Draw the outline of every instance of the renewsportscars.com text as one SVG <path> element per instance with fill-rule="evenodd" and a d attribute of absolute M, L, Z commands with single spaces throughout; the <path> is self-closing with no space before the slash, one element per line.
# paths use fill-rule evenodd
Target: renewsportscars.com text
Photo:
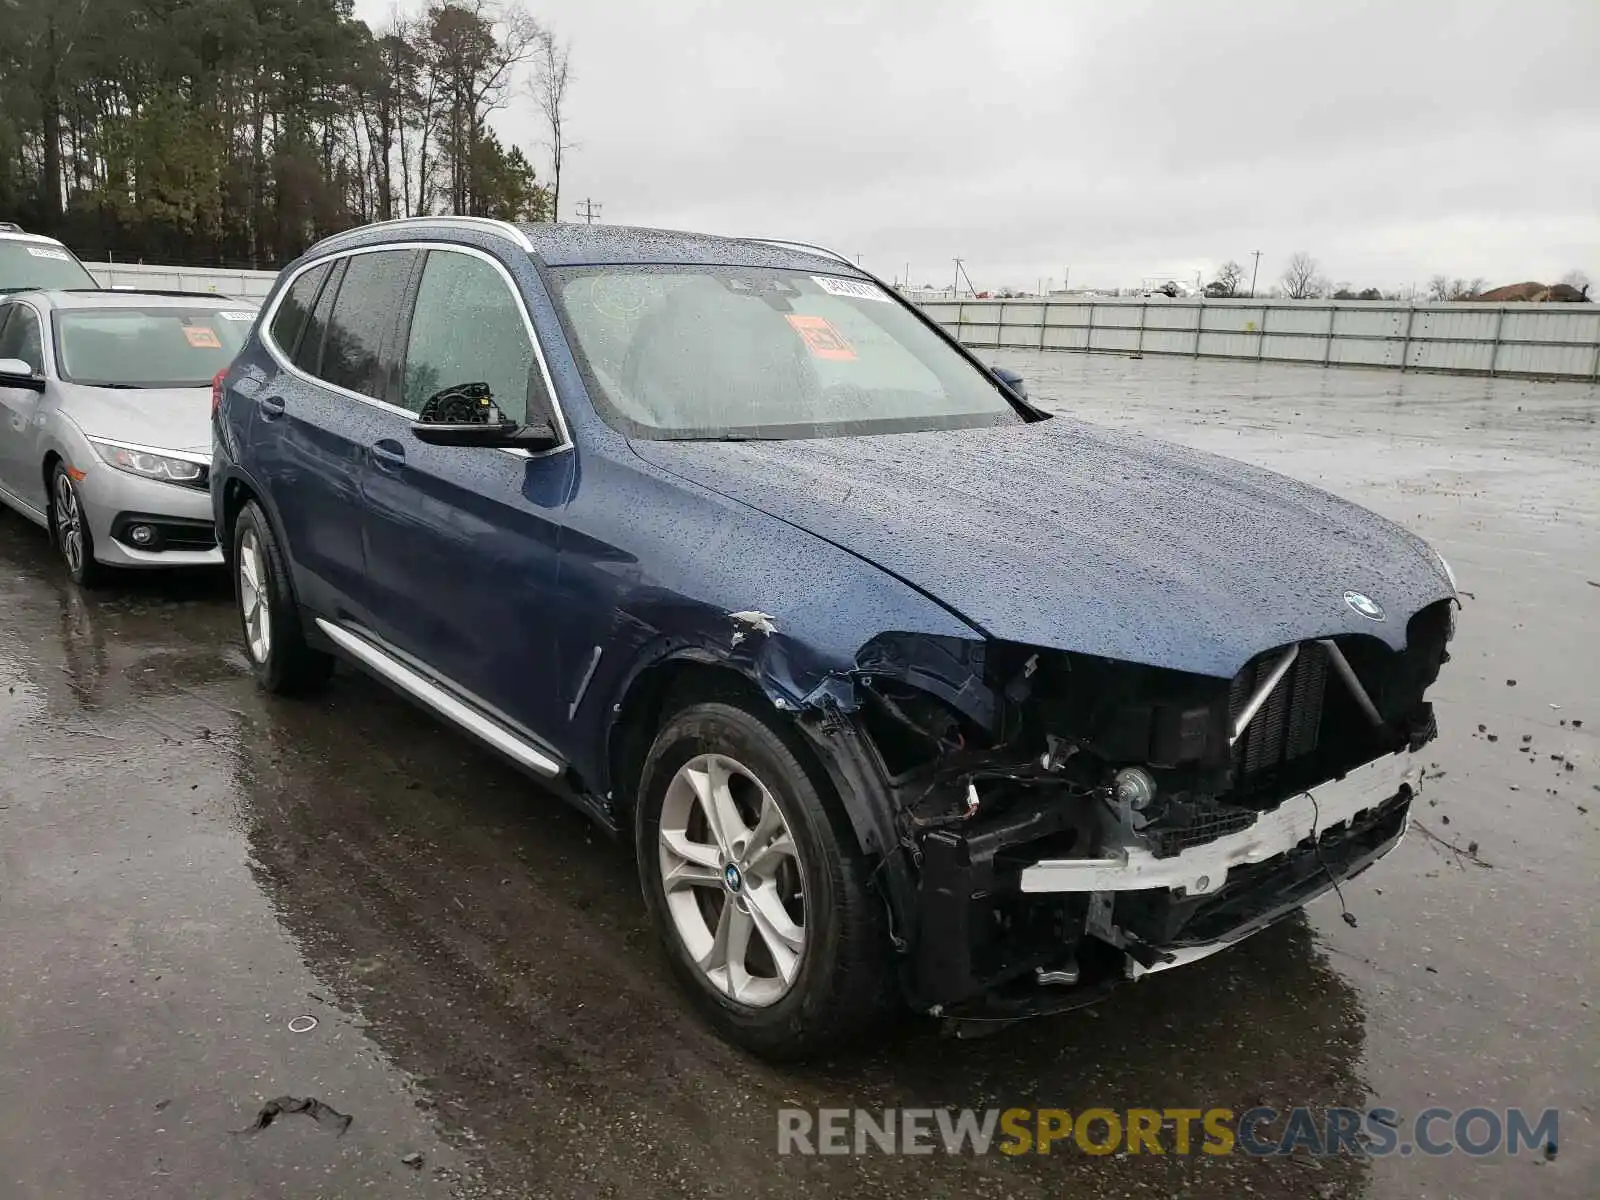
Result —
<path fill-rule="evenodd" d="M 1082 1153 L 1088 1155 L 1128 1154 L 1281 1155 L 1304 1153 L 1313 1155 L 1404 1156 L 1555 1154 L 1558 1143 L 1558 1111 L 1550 1108 L 1534 1114 L 1519 1108 L 1427 1108 L 1408 1118 L 1389 1108 L 1298 1107 L 1282 1110 L 1260 1107 L 1238 1112 L 1228 1108 L 1088 1108 L 1074 1112 L 1057 1108 L 961 1109 L 943 1108 L 778 1110 L 778 1152 L 785 1155 L 948 1154 L 953 1155 Z"/>

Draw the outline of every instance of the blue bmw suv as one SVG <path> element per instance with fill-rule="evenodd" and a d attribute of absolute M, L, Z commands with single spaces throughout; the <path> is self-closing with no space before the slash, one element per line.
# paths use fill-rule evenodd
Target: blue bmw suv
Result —
<path fill-rule="evenodd" d="M 343 658 L 485 742 L 635 847 L 644 900 L 675 975 L 726 1037 L 768 1056 L 804 1055 L 861 1032 L 898 1005 L 960 1021 L 1014 1019 L 1089 1004 L 1116 984 L 1221 951 L 1373 863 L 1402 838 L 1436 724 L 1427 698 L 1455 628 L 1455 580 L 1439 554 L 1392 523 L 1292 479 L 1034 408 L 1017 378 L 988 368 L 880 281 L 831 252 L 801 244 L 596 226 L 530 226 L 443 216 L 390 222 L 328 238 L 283 272 L 236 363 L 215 381 L 214 507 L 251 663 L 264 688 L 289 694 L 324 685 Z"/>

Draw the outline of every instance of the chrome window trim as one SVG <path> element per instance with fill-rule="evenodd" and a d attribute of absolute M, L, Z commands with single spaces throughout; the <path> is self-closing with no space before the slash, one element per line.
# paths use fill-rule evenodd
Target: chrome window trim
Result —
<path fill-rule="evenodd" d="M 455 215 L 435 215 L 406 217 L 371 223 L 330 236 L 322 240 L 314 249 L 333 246 L 374 229 L 392 229 L 398 226 L 435 225 L 453 226 L 491 234 L 508 240 L 525 252 L 534 253 L 534 247 L 527 235 L 510 222 L 490 218 Z"/>
<path fill-rule="evenodd" d="M 498 272 L 517 304 L 543 380 L 561 444 L 537 453 L 523 449 L 503 448 L 501 452 L 523 458 L 545 457 L 574 449 L 572 437 L 557 394 L 541 342 L 525 300 L 509 270 L 490 254 L 478 248 L 448 242 L 406 241 L 383 243 L 338 251 L 307 262 L 282 281 L 270 306 L 263 310 L 258 325 L 260 340 L 279 368 L 303 381 L 390 413 L 415 421 L 417 414 L 401 406 L 356 392 L 311 375 L 294 365 L 272 338 L 272 328 L 279 308 L 294 283 L 304 274 L 316 268 L 359 255 L 388 251 L 407 250 L 458 253 L 483 260 Z"/>

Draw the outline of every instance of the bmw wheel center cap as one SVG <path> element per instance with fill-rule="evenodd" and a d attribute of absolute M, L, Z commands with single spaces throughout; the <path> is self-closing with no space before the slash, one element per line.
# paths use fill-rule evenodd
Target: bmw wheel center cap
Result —
<path fill-rule="evenodd" d="M 724 879 L 726 886 L 730 892 L 736 895 L 742 891 L 743 881 L 739 867 L 733 863 L 728 863 L 724 869 Z"/>
<path fill-rule="evenodd" d="M 1348 607 L 1359 615 L 1368 619 L 1376 621 L 1381 621 L 1385 619 L 1385 612 L 1380 604 L 1362 593 L 1354 591 L 1345 591 L 1344 600 Z"/>

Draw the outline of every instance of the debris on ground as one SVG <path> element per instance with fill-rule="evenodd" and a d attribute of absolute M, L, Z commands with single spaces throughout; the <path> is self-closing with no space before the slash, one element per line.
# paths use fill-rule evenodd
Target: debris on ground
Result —
<path fill-rule="evenodd" d="M 271 1125 L 278 1116 L 285 1114 L 305 1113 L 318 1123 L 335 1129 L 337 1135 L 342 1136 L 353 1121 L 353 1116 L 343 1114 L 318 1099 L 283 1096 L 269 1101 L 262 1106 L 254 1122 L 246 1128 L 232 1131 L 237 1135 L 258 1133 Z"/>
<path fill-rule="evenodd" d="M 1475 848 L 1465 848 L 1440 836 L 1421 821 L 1413 818 L 1411 822 L 1412 827 L 1437 846 L 1454 854 L 1458 866 L 1462 866 L 1465 861 L 1486 869 L 1494 869 L 1494 865 L 1480 857 Z"/>
<path fill-rule="evenodd" d="M 402 1164 L 414 1169 L 420 1170 L 424 1162 L 424 1155 L 419 1152 L 411 1152 L 401 1158 Z"/>
<path fill-rule="evenodd" d="M 1514 679 L 1506 679 L 1506 686 L 1511 687 L 1515 687 L 1518 682 Z"/>

